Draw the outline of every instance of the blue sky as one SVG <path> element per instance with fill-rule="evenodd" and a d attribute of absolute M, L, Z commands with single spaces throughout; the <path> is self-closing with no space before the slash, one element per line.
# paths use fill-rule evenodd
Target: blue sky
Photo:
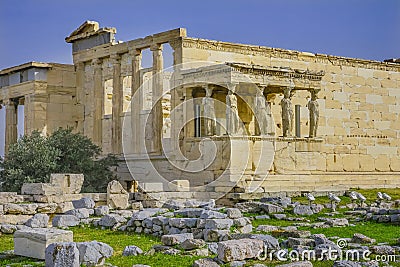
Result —
<path fill-rule="evenodd" d="M 71 48 L 63 39 L 86 20 L 98 20 L 101 27 L 117 27 L 117 40 L 125 41 L 173 28 L 184 27 L 188 29 L 188 36 L 225 41 L 260 45 L 326 54 L 377 60 L 381 61 L 388 58 L 400 58 L 400 0 L 274 0 L 249 0 L 243 1 L 235 0 L 167 1 L 107 0 L 0 0 L 0 69 L 32 61 L 72 63 Z M 4 108 L 0 112 L 0 156 L 2 152 L 4 136 Z"/>
<path fill-rule="evenodd" d="M 262 45 L 304 51 L 368 59 L 381 60 L 400 56 L 400 0 L 337 0 L 333 1 L 321 0 L 292 0 L 268 1 L 254 0 L 238 1 L 234 0 L 170 1 L 142 1 L 62 0 L 0 0 L 0 69 L 30 61 L 42 61 L 72 63 L 70 44 L 65 43 L 64 38 L 86 20 L 98 20 L 101 26 L 117 27 L 117 39 L 125 41 L 157 32 L 179 27 L 186 27 L 189 36 L 226 41 Z"/>

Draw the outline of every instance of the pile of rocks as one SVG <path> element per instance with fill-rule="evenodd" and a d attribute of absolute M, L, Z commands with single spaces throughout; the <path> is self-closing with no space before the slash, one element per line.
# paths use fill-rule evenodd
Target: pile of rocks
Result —
<path fill-rule="evenodd" d="M 95 266 L 104 264 L 105 260 L 113 255 L 113 248 L 108 245 L 104 243 L 95 241 L 89 242 L 61 242 L 53 243 L 48 246 L 45 251 L 45 262 L 46 266 L 59 266 L 78 267 L 82 265 L 87 266 Z"/>
<path fill-rule="evenodd" d="M 98 227 L 131 232 L 149 234 L 161 237 L 162 244 L 156 245 L 146 252 L 133 244 L 125 248 L 123 255 L 127 256 L 144 254 L 163 253 L 173 255 L 194 255 L 204 257 L 217 255 L 213 258 L 207 258 L 196 261 L 193 266 L 218 266 L 228 263 L 232 266 L 243 266 L 248 259 L 253 259 L 267 250 L 272 251 L 282 250 L 288 252 L 293 251 L 301 253 L 306 250 L 311 251 L 318 257 L 327 249 L 340 251 L 336 238 L 328 238 L 321 234 L 312 234 L 308 231 L 297 230 L 301 226 L 317 228 L 350 226 L 349 219 L 356 221 L 367 219 L 382 222 L 398 222 L 399 210 L 374 206 L 344 211 L 345 218 L 335 218 L 338 212 L 322 213 L 324 205 L 303 205 L 288 198 L 269 198 L 235 204 L 235 208 L 216 207 L 213 200 L 205 202 L 193 200 L 184 202 L 168 201 L 160 208 L 145 208 L 137 202 L 132 209 L 116 209 L 108 205 L 99 205 L 90 196 L 68 202 L 58 203 L 45 203 L 49 206 L 41 206 L 37 203 L 29 204 L 3 204 L 3 210 L 27 216 L 24 225 L 0 224 L 0 231 L 4 233 L 15 233 L 17 239 L 24 231 L 26 235 L 41 239 L 41 235 L 34 231 L 51 232 L 58 228 L 65 228 L 82 224 L 90 224 Z M 73 266 L 94 261 L 102 262 L 110 254 L 101 250 L 111 251 L 107 245 L 100 244 L 73 243 L 72 239 L 64 240 L 56 240 L 48 239 L 57 243 L 50 246 L 46 242 L 48 261 L 61 262 L 65 260 Z M 369 250 L 376 254 L 391 253 L 399 253 L 400 247 L 376 243 L 376 241 L 360 234 L 356 234 L 351 238 L 345 239 L 349 249 Z M 127 197 L 119 183 L 110 183 L 109 188 L 109 202 L 123 206 Z M 263 219 L 271 218 L 292 221 L 291 226 L 281 227 L 270 225 L 260 225 L 254 230 L 252 226 L 252 218 Z M 306 216 L 321 213 L 316 222 L 310 223 Z M 333 266 L 360 266 L 355 263 L 338 262 Z M 284 266 L 313 266 L 309 261 Z M 50 206 L 62 213 L 49 217 Z M 98 248 L 95 256 L 85 256 L 86 251 L 91 252 L 93 247 Z M 244 213 L 258 214 L 247 218 Z M 64 259 L 66 255 L 70 255 L 68 259 Z"/>
<path fill-rule="evenodd" d="M 371 220 L 376 222 L 380 222 L 400 224 L 400 209 L 387 209 L 375 207 L 371 207 L 367 209 L 366 210 L 365 220 Z"/>
<path fill-rule="evenodd" d="M 240 233 L 248 233 L 252 231 L 252 227 L 250 219 L 243 216 L 239 209 L 232 208 L 228 208 L 224 210 L 207 208 L 197 208 L 185 208 L 176 210 L 172 212 L 162 208 L 148 209 L 134 213 L 132 217 L 122 229 L 129 231 L 133 231 L 137 233 L 145 233 L 160 236 L 168 234 L 193 233 L 194 237 L 198 239 L 203 239 L 207 241 L 219 241 L 226 235 L 232 231 Z"/>

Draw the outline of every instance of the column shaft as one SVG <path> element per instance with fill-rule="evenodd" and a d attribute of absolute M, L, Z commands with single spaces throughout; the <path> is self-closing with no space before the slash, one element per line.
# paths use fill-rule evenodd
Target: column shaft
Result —
<path fill-rule="evenodd" d="M 102 78 L 102 61 L 99 59 L 94 59 L 92 63 L 94 68 L 94 89 L 93 87 L 94 93 L 93 126 L 93 142 L 97 145 L 101 147 L 102 145 L 102 122 L 104 111 L 103 113 L 104 106 L 103 101 L 104 103 L 104 90 Z"/>
<path fill-rule="evenodd" d="M 76 85 L 77 107 L 75 112 L 82 114 L 75 114 L 78 116 L 76 116 L 78 121 L 77 128 L 76 130 L 81 133 L 84 133 L 84 121 L 83 123 L 84 117 L 84 110 L 82 106 L 86 103 L 85 98 L 85 86 L 84 88 L 85 80 L 85 66 L 84 62 L 78 62 L 76 65 Z"/>
<path fill-rule="evenodd" d="M 7 156 L 10 145 L 17 142 L 17 124 L 18 120 L 17 109 L 17 103 L 12 100 L 8 100 L 5 104 L 6 104 L 6 126 L 5 133 L 6 131 L 5 138 L 5 156 L 6 154 Z"/>
<path fill-rule="evenodd" d="M 142 130 L 140 118 L 140 113 L 142 109 L 143 105 L 143 90 L 139 90 L 140 86 L 140 81 L 141 55 L 141 51 L 136 49 L 130 50 L 130 54 L 132 58 L 131 93 L 132 98 L 131 99 L 131 115 L 132 143 L 133 153 L 140 153 L 142 150 L 142 143 L 143 138 L 141 134 Z"/>
<path fill-rule="evenodd" d="M 151 121 L 152 139 L 150 143 L 149 152 L 159 155 L 161 154 L 162 144 L 161 146 L 162 134 L 163 120 L 162 105 L 163 83 L 163 74 L 162 72 L 163 68 L 163 64 L 162 45 L 157 44 L 151 47 L 151 51 L 153 52 L 153 62 L 152 85 L 152 104 Z"/>
<path fill-rule="evenodd" d="M 113 66 L 113 85 L 112 108 L 112 149 L 114 154 L 118 154 L 122 153 L 122 136 L 121 117 L 123 109 L 123 101 L 122 96 L 123 98 L 123 93 L 121 77 L 121 66 L 120 59 L 121 59 L 120 55 L 116 54 L 111 57 L 112 62 Z"/>

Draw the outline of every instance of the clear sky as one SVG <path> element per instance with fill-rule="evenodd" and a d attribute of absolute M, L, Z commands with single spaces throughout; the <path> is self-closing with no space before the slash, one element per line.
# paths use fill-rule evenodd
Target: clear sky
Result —
<path fill-rule="evenodd" d="M 184 27 L 188 29 L 188 36 L 225 41 L 259 45 L 319 53 L 376 60 L 380 61 L 390 58 L 400 58 L 400 0 L 244 0 L 204 0 L 196 1 L 186 0 L 152 1 L 121 0 L 0 0 L 0 70 L 30 61 L 72 63 L 71 48 L 63 39 L 86 20 L 98 20 L 101 27 L 117 27 L 117 40 L 125 41 L 173 28 Z M 2 151 L 4 136 L 4 108 L 0 112 L 0 156 Z"/>
<path fill-rule="evenodd" d="M 400 57 L 400 0 L 278 0 L 274 1 L 264 0 L 216 0 L 186 1 L 171 0 L 167 1 L 107 0 L 0 0 L 0 69 L 31 61 L 38 61 L 68 63 L 72 63 L 71 48 L 63 39 L 86 20 L 95 20 L 100 22 L 100 26 L 117 27 L 117 40 L 125 41 L 162 31 L 179 27 L 187 27 L 188 36 L 225 41 L 253 44 L 319 53 L 378 60 Z"/>

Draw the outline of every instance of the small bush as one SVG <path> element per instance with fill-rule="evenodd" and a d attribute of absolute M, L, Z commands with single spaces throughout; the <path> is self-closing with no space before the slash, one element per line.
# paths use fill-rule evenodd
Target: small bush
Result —
<path fill-rule="evenodd" d="M 28 136 L 24 136 L 18 140 L 15 144 L 11 145 L 6 159 L 0 159 L 0 181 L 2 191 L 19 191 L 23 183 L 40 182 L 48 182 L 51 173 L 84 173 L 85 179 L 82 192 L 105 192 L 108 182 L 115 178 L 110 168 L 117 165 L 117 159 L 114 155 L 110 154 L 105 157 L 99 158 L 102 149 L 96 145 L 88 138 L 80 134 L 72 133 L 72 129 L 62 129 L 60 128 L 47 137 L 42 135 L 36 131 Z"/>

